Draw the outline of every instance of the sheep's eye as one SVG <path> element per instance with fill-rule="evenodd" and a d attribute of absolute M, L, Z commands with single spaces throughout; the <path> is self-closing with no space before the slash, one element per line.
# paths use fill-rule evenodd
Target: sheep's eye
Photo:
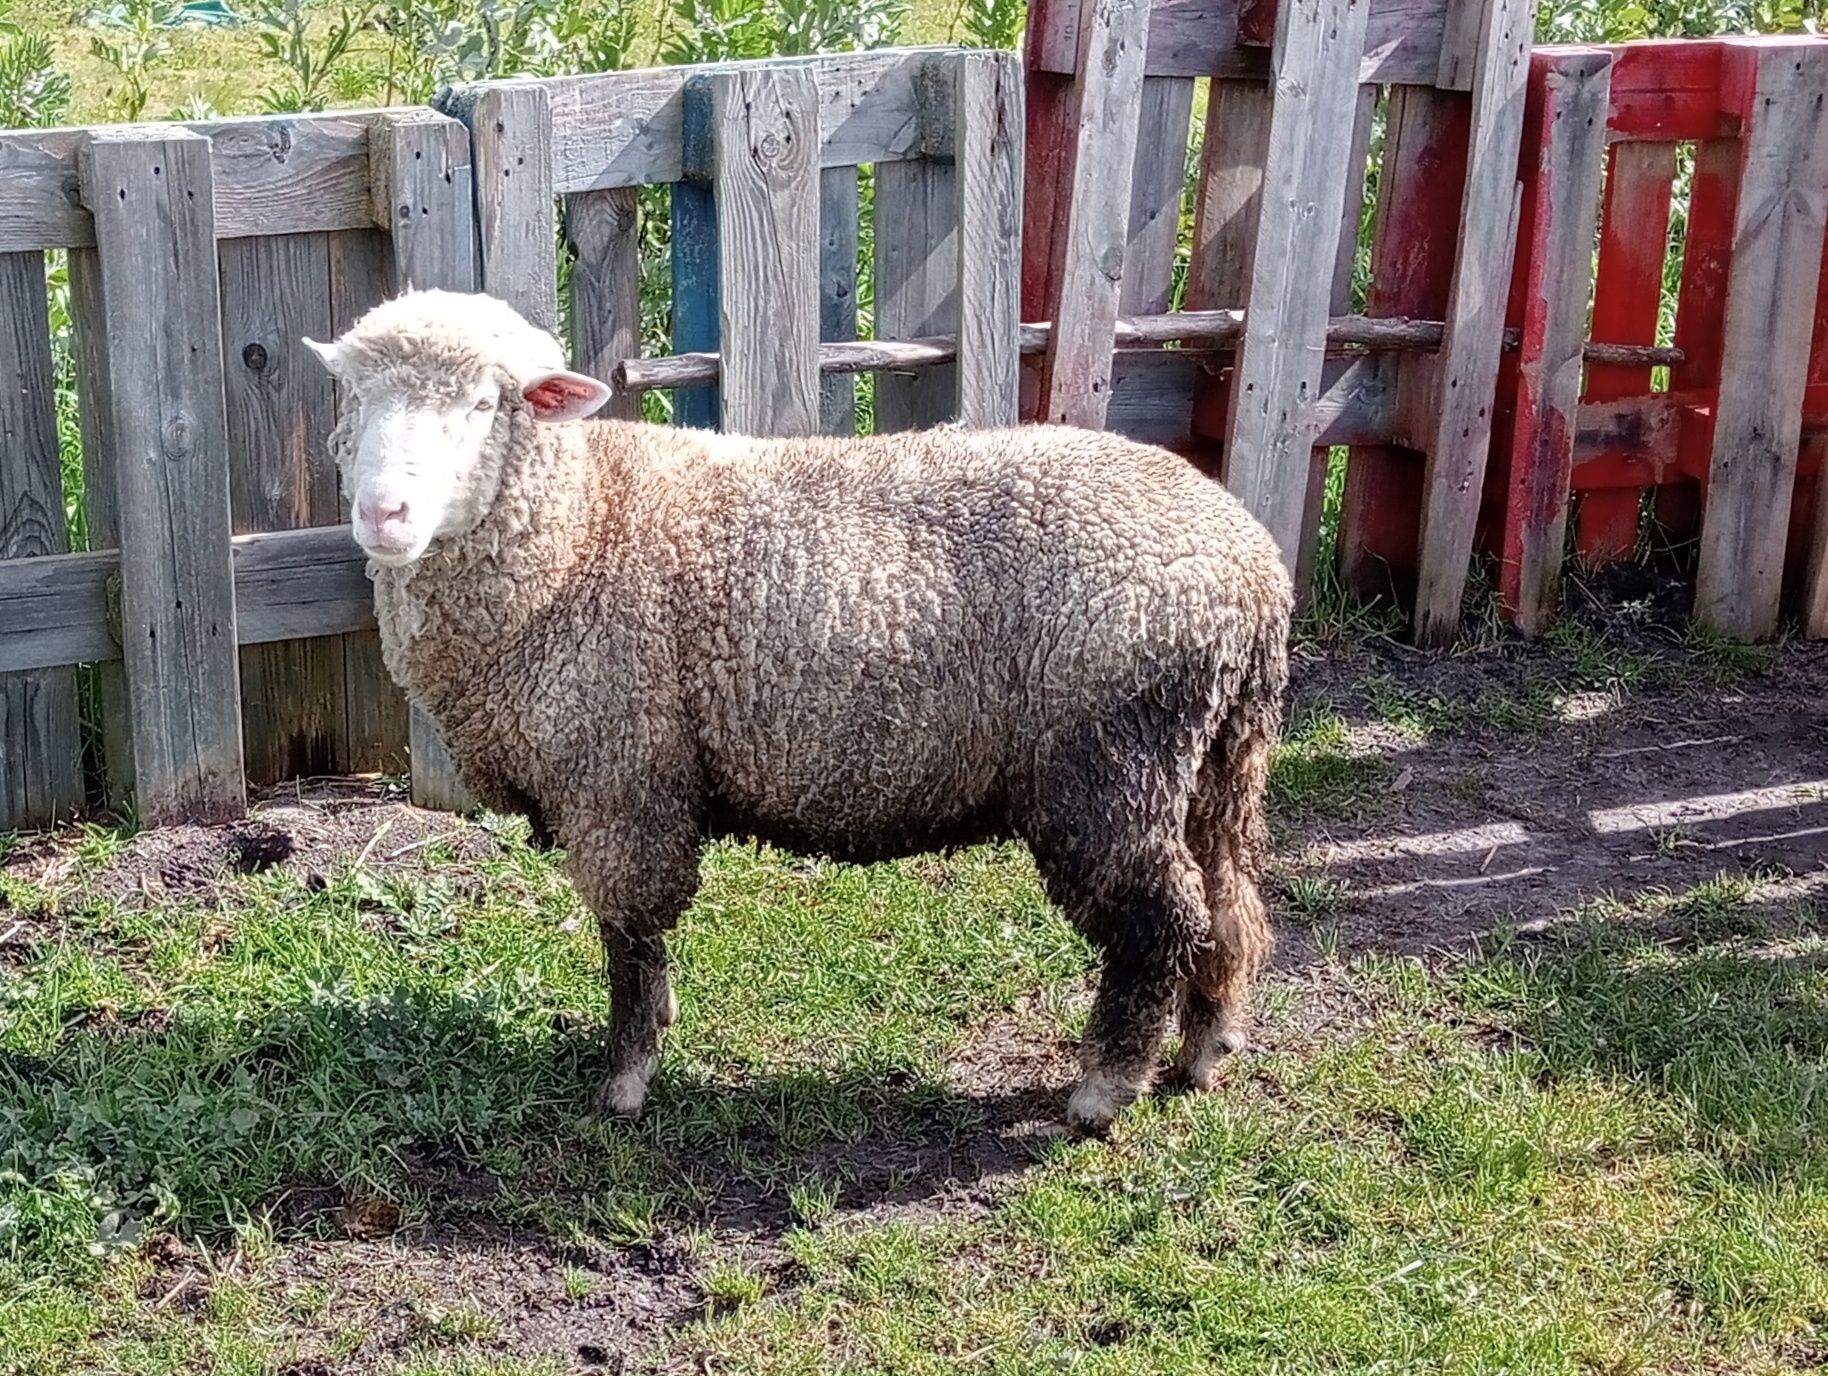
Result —
<path fill-rule="evenodd" d="M 485 397 L 476 401 L 473 408 L 474 413 L 482 414 L 494 411 L 496 403 L 493 399 Z"/>

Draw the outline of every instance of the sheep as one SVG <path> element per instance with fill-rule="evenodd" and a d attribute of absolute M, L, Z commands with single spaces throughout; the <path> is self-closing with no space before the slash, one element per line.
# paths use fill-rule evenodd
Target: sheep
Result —
<path fill-rule="evenodd" d="M 863 863 L 1007 838 L 1027 843 L 1049 897 L 1100 951 L 1100 978 L 1066 1115 L 1070 1129 L 1099 1134 L 1151 1084 L 1171 1017 L 1184 1036 L 1173 1070 L 1191 1087 L 1211 1089 L 1225 1053 L 1244 1047 L 1248 992 L 1273 941 L 1257 883 L 1266 842 L 1264 796 L 1286 678 L 1292 587 L 1272 538 L 1221 485 L 1176 455 L 1108 434 L 1057 426 L 936 430 L 861 438 L 760 439 L 591 417 L 611 395 L 601 382 L 569 370 L 558 340 L 491 296 L 414 290 L 377 305 L 332 343 L 306 342 L 336 378 L 340 413 L 330 443 L 352 501 L 352 535 L 366 553 L 389 675 L 437 722 L 466 787 L 485 808 L 522 814 L 563 843 L 568 876 L 601 925 L 611 997 L 607 1071 L 593 1103 L 607 1115 L 638 1115 L 676 1011 L 665 938 L 695 895 L 701 850 L 715 838 L 757 839 L 799 853 Z"/>

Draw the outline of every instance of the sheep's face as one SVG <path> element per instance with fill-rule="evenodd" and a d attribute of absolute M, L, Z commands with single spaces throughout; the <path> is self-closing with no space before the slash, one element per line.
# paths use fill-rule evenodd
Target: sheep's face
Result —
<path fill-rule="evenodd" d="M 536 423 L 558 423 L 587 417 L 607 401 L 610 390 L 595 379 L 563 370 L 542 370 L 518 381 L 506 368 L 414 369 L 388 359 L 372 359 L 341 341 L 327 344 L 305 341 L 347 389 L 345 405 L 354 408 L 350 434 L 338 457 L 351 503 L 353 536 L 375 563 L 399 567 L 419 559 L 437 538 L 467 533 L 487 512 L 500 481 L 503 457 L 517 416 L 527 415 Z"/>

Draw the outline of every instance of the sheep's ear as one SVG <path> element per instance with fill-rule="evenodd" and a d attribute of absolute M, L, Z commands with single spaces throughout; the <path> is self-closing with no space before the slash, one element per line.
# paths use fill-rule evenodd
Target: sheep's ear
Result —
<path fill-rule="evenodd" d="M 335 341 L 320 342 L 304 336 L 301 341 L 322 363 L 332 375 L 340 378 L 346 376 L 346 361 L 341 344 Z"/>
<path fill-rule="evenodd" d="M 599 380 L 578 373 L 560 370 L 536 375 L 522 385 L 522 395 L 531 407 L 537 421 L 554 423 L 581 419 L 594 413 L 610 399 L 613 390 Z"/>

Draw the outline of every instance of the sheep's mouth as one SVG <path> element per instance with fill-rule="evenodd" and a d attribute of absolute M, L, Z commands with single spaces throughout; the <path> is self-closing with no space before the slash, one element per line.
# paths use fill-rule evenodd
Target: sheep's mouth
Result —
<path fill-rule="evenodd" d="M 415 538 L 404 541 L 389 540 L 377 535 L 372 535 L 356 532 L 355 541 L 371 561 L 389 567 L 397 567 L 412 563 L 423 553 L 423 542 Z"/>

